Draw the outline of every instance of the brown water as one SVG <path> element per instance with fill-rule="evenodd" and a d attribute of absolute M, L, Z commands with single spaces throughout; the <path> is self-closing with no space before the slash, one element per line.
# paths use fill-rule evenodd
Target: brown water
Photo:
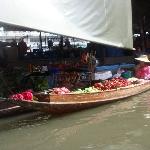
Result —
<path fill-rule="evenodd" d="M 44 115 L 37 113 L 32 113 L 10 118 L 0 119 L 0 150 L 150 150 L 150 100 L 149 96 L 150 92 L 149 90 L 148 92 L 135 96 L 124 101 L 116 102 L 108 105 L 102 106 L 96 108 L 83 111 L 59 117 L 52 117 L 49 115 Z"/>

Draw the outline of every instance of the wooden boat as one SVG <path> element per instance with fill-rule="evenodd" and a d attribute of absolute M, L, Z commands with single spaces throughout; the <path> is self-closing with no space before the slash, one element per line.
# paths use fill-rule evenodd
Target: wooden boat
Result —
<path fill-rule="evenodd" d="M 125 0 L 122 9 L 118 9 L 122 2 L 118 0 L 119 1 L 110 1 L 108 6 L 115 6 L 115 13 L 111 13 L 111 7 L 105 7 L 108 14 L 98 18 L 102 20 L 97 21 L 97 15 L 101 15 L 104 9 L 105 1 L 101 0 L 97 1 L 88 0 L 81 4 L 79 10 L 79 4 L 72 1 L 74 5 L 72 10 L 71 0 L 64 4 L 64 2 L 59 1 L 54 4 L 50 0 L 46 3 L 42 3 L 42 1 L 37 1 L 39 7 L 48 5 L 53 9 L 48 9 L 47 13 L 44 13 L 49 16 L 43 18 L 40 14 L 39 16 L 42 21 L 37 22 L 37 19 L 34 20 L 32 14 L 25 2 L 24 5 L 19 5 L 22 2 L 15 0 L 19 3 L 15 6 L 14 4 L 15 8 L 6 10 L 7 9 L 2 9 L 0 15 L 0 22 L 9 25 L 12 23 L 19 28 L 25 27 L 28 29 L 32 28 L 41 31 L 50 32 L 76 38 L 94 42 L 106 45 L 111 45 L 116 47 L 132 49 L 132 22 L 130 21 L 132 17 L 131 9 L 125 9 L 127 8 L 131 8 L 131 4 L 130 0 Z M 114 101 L 137 94 L 147 90 L 150 88 L 150 83 L 146 83 L 133 87 L 119 88 L 121 89 L 95 93 L 74 94 L 56 95 L 45 95 L 41 93 L 36 95 L 39 99 L 39 101 L 27 101 L 15 100 L 7 99 L 7 101 L 15 104 L 24 107 L 47 112 L 52 113 L 61 113 L 75 111 L 96 106 Z M 24 9 L 28 9 L 29 16 L 24 10 L 20 14 L 21 16 L 17 19 L 13 17 L 18 11 Z M 6 7 L 9 0 L 5 1 L 0 1 L 1 7 Z M 57 20 L 53 19 L 53 13 L 48 13 L 52 10 L 55 10 L 57 15 Z M 88 11 L 81 11 L 88 6 Z M 120 20 L 124 19 L 124 21 L 114 21 L 116 19 Z M 110 16 L 110 20 L 108 23 L 108 16 Z M 60 7 L 64 11 L 60 11 Z M 48 22 L 44 25 L 43 22 Z M 38 10 L 37 14 L 41 12 Z M 13 11 L 17 9 L 17 12 Z M 88 23 L 86 22 L 88 17 Z M 104 24 L 108 24 L 105 27 Z M 67 10 L 66 7 L 66 3 L 67 4 Z M 60 23 L 62 25 L 60 28 Z M 89 5 L 92 3 L 92 6 Z M 78 24 L 78 26 L 75 25 Z"/>
<path fill-rule="evenodd" d="M 30 109 L 38 110 L 44 112 L 54 114 L 59 114 L 71 112 L 98 106 L 104 104 L 105 104 L 123 99 L 141 93 L 150 89 L 150 81 L 146 81 L 139 84 L 132 85 L 125 87 L 120 88 L 107 91 L 100 92 L 94 93 L 73 94 L 55 95 L 57 94 L 47 94 L 39 93 L 34 96 L 38 97 L 39 101 L 26 101 L 7 99 L 7 101 L 20 106 Z"/>
<path fill-rule="evenodd" d="M 22 113 L 22 112 L 26 112 L 24 111 L 28 109 L 25 108 L 20 106 L 18 106 L 5 100 L 0 100 L 0 118 L 8 116 L 10 116 Z"/>
<path fill-rule="evenodd" d="M 18 105 L 11 103 L 10 102 L 3 99 L 3 101 L 1 98 L 0 103 L 0 118 L 14 116 L 14 115 L 18 115 L 24 113 L 30 112 L 34 111 L 31 109 L 25 108 L 27 107 L 22 107 Z"/>

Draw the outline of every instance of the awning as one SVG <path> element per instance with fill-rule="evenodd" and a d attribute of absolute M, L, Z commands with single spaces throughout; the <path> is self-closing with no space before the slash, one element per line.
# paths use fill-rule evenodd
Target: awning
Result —
<path fill-rule="evenodd" d="M 133 45 L 132 36 L 132 17 L 131 4 L 131 0 L 42 0 L 0 0 L 0 22 L 7 23 L 24 27 L 36 29 L 42 31 L 50 32 L 78 38 L 94 42 L 106 44 L 115 46 L 119 47 L 128 48 L 132 49 Z"/>

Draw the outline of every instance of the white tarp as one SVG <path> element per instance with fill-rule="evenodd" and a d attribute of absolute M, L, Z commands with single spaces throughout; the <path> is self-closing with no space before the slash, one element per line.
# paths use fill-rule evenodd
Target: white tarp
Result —
<path fill-rule="evenodd" d="M 21 26 L 37 29 L 42 31 L 51 32 L 87 40 L 90 41 L 112 45 L 119 47 L 124 47 L 132 49 L 132 17 L 131 4 L 131 0 L 0 0 L 0 22 L 8 23 Z"/>

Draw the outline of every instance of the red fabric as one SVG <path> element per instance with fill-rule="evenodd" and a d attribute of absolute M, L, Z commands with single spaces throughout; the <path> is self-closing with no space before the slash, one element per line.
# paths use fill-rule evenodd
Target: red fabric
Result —
<path fill-rule="evenodd" d="M 150 66 L 144 65 L 146 66 L 144 66 L 140 68 L 136 71 L 136 77 L 142 79 L 150 79 Z"/>

